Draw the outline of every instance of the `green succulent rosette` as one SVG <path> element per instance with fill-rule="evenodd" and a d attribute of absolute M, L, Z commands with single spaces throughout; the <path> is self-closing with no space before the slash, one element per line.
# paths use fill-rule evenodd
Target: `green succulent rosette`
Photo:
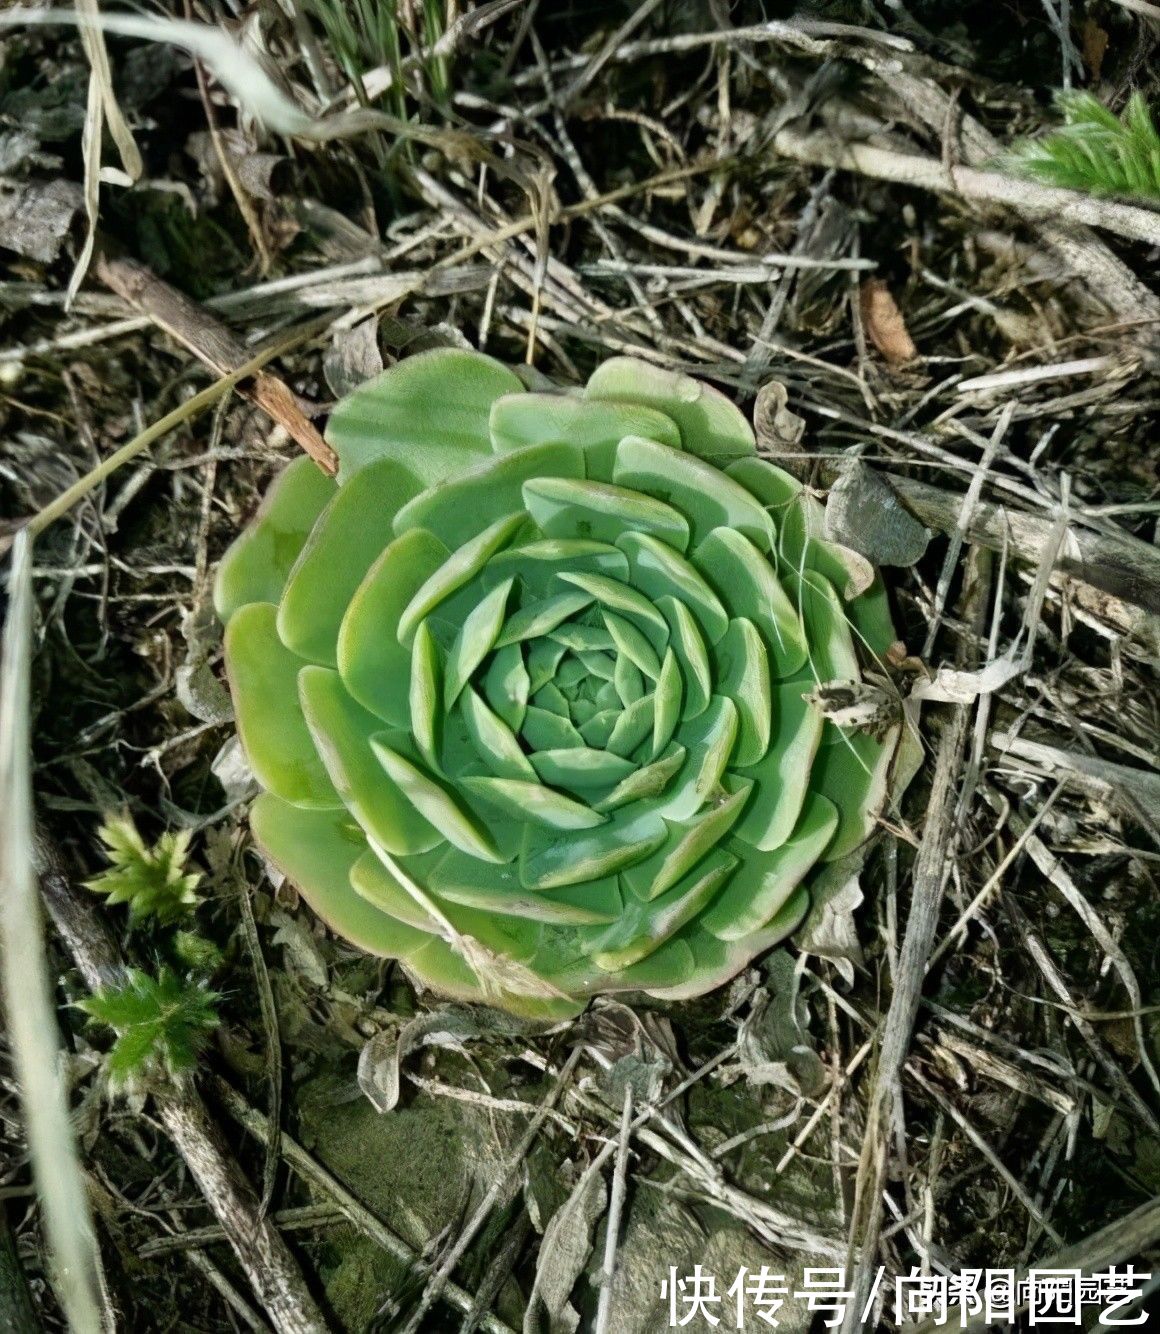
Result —
<path fill-rule="evenodd" d="M 215 591 L 240 739 L 262 789 L 250 817 L 256 840 L 329 927 L 366 951 L 399 960 L 416 981 L 447 997 L 483 1001 L 535 1017 L 567 1016 L 596 994 L 637 991 L 668 999 L 699 995 L 723 983 L 801 923 L 816 871 L 864 842 L 884 801 L 896 736 L 837 728 L 808 697 L 823 683 L 860 681 L 861 667 L 883 655 L 895 636 L 881 581 L 859 590 L 840 552 L 820 538 L 820 508 L 791 475 L 757 456 L 753 432 L 731 401 L 705 384 L 628 357 L 604 362 L 582 392 L 528 392 L 512 370 L 485 355 L 445 349 L 409 357 L 338 404 L 327 432 L 341 462 L 337 483 L 304 458 L 288 465 L 221 564 Z"/>

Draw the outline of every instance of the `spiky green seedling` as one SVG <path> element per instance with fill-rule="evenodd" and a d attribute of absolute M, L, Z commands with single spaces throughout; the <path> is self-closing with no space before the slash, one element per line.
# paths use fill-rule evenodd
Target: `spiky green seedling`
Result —
<path fill-rule="evenodd" d="M 111 866 L 84 884 L 93 892 L 104 895 L 108 904 L 127 904 L 131 923 L 136 924 L 150 918 L 164 925 L 179 920 L 189 914 L 199 903 L 197 890 L 202 878 L 200 873 L 186 870 L 190 839 L 189 831 L 164 833 L 151 848 L 146 846 L 132 819 L 127 816 L 107 818 L 98 831 Z"/>
<path fill-rule="evenodd" d="M 1074 91 L 1057 95 L 1057 104 L 1065 123 L 1054 131 L 1016 146 L 1007 159 L 1014 170 L 1053 185 L 1105 196 L 1115 195 L 1160 200 L 1160 135 L 1144 98 L 1139 92 L 1132 95 L 1120 119 L 1089 93 Z"/>
<path fill-rule="evenodd" d="M 163 1077 L 176 1078 L 192 1069 L 210 1033 L 220 1024 L 216 1006 L 220 994 L 163 966 L 156 977 L 137 969 L 129 969 L 126 986 L 101 991 L 77 1004 L 90 1016 L 117 1031 L 117 1037 L 106 1059 L 111 1086 L 119 1088 Z"/>
<path fill-rule="evenodd" d="M 264 792 L 252 808 L 252 829 L 267 854 L 331 927 L 365 950 L 401 960 L 410 975 L 443 996 L 483 1000 L 541 1018 L 576 1013 L 593 994 L 640 991 L 669 999 L 697 995 L 722 984 L 801 923 L 817 868 L 864 842 L 885 799 L 898 727 L 881 736 L 830 722 L 810 698 L 823 683 L 856 681 L 896 638 L 881 581 L 866 587 L 822 535 L 820 506 L 791 475 L 757 455 L 753 431 L 728 398 L 694 379 L 625 357 L 605 362 L 581 392 L 531 392 L 500 362 L 461 350 L 442 350 L 409 357 L 338 404 L 327 433 L 341 463 L 337 483 L 303 459 L 290 465 L 221 564 L 215 593 L 241 740 Z"/>

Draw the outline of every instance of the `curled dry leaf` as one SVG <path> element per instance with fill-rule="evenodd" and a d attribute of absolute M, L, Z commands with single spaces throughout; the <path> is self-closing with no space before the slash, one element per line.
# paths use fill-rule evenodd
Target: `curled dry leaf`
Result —
<path fill-rule="evenodd" d="M 429 1046 L 461 1048 L 464 1043 L 481 1037 L 514 1032 L 518 1029 L 501 1015 L 455 1007 L 445 1007 L 418 1015 L 396 1032 L 383 1030 L 367 1041 L 360 1054 L 357 1076 L 360 1088 L 377 1111 L 384 1113 L 393 1110 L 399 1101 L 402 1063 L 411 1052 Z"/>
<path fill-rule="evenodd" d="M 864 859 L 864 849 L 859 849 L 850 855 L 827 865 L 815 888 L 810 910 L 802 927 L 793 940 L 802 953 L 813 954 L 831 961 L 849 986 L 853 981 L 855 965 L 861 965 L 863 955 L 853 914 L 865 900 L 860 885 L 860 876 Z"/>
<path fill-rule="evenodd" d="M 754 427 L 759 451 L 777 457 L 788 452 L 795 453 L 800 451 L 806 423 L 804 419 L 788 408 L 788 393 L 784 384 L 779 381 L 770 381 L 761 387 L 757 394 L 753 413 Z"/>
<path fill-rule="evenodd" d="M 865 281 L 860 287 L 860 304 L 862 318 L 868 338 L 891 367 L 899 367 L 918 359 L 918 350 L 911 337 L 901 313 L 885 281 L 876 278 Z"/>
<path fill-rule="evenodd" d="M 773 1084 L 795 1095 L 815 1096 L 825 1083 L 825 1069 L 807 1031 L 808 1011 L 800 992 L 801 976 L 788 952 L 780 949 L 772 954 L 766 964 L 767 983 L 755 993 L 750 1011 L 740 1029 L 738 1040 L 738 1054 L 747 1081 L 751 1084 Z"/>
<path fill-rule="evenodd" d="M 327 384 L 336 398 L 342 398 L 383 370 L 383 360 L 378 341 L 378 319 L 371 316 L 351 328 L 338 329 L 335 333 L 330 347 L 324 355 L 323 370 Z"/>

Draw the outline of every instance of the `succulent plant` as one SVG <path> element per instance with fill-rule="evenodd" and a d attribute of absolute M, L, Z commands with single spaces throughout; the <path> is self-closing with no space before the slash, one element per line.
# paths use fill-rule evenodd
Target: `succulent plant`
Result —
<path fill-rule="evenodd" d="M 897 729 L 877 734 L 831 724 L 812 697 L 820 683 L 853 682 L 895 639 L 884 590 L 821 538 L 820 507 L 789 474 L 757 456 L 752 429 L 726 396 L 690 378 L 626 357 L 604 362 L 581 392 L 532 392 L 499 361 L 463 350 L 438 350 L 407 358 L 339 403 L 327 431 L 341 464 L 336 482 L 304 458 L 287 466 L 221 565 L 215 590 L 240 738 L 262 789 L 250 816 L 256 840 L 322 919 L 359 948 L 399 960 L 416 981 L 447 997 L 481 1000 L 532 1016 L 569 1015 L 596 993 L 635 991 L 686 998 L 720 985 L 801 923 L 814 870 L 864 842 L 884 801 Z"/>

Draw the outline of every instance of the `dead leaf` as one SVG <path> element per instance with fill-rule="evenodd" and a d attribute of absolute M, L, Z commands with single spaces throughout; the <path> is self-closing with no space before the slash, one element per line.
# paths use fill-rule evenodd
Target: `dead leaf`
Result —
<path fill-rule="evenodd" d="M 897 494 L 885 478 L 856 459 L 848 463 L 830 490 L 825 508 L 825 535 L 829 539 L 852 549 L 876 565 L 912 566 L 922 557 L 931 538 L 928 529 L 903 506 Z"/>
<path fill-rule="evenodd" d="M 855 966 L 862 963 L 863 955 L 853 914 L 865 899 L 859 883 L 865 852 L 862 848 L 849 856 L 827 864 L 811 887 L 811 905 L 805 921 L 793 939 L 796 946 L 804 953 L 816 955 L 831 962 L 849 985 L 853 983 Z"/>
<path fill-rule="evenodd" d="M 50 181 L 31 181 L 16 185 L 0 182 L 0 246 L 5 247 L 24 257 L 47 263 L 57 259 L 73 220 L 84 205 L 83 190 L 73 182 L 58 178 Z"/>
<path fill-rule="evenodd" d="M 1103 62 L 1109 45 L 1109 33 L 1090 17 L 1085 17 L 1081 27 L 1081 45 L 1083 61 L 1093 82 L 1100 80 Z"/>
<path fill-rule="evenodd" d="M 328 386 L 336 398 L 342 398 L 383 370 L 384 364 L 378 341 L 378 319 L 372 316 L 350 328 L 337 330 L 323 360 L 323 372 Z"/>
<path fill-rule="evenodd" d="M 817 1094 L 825 1083 L 825 1068 L 807 1032 L 808 1010 L 800 995 L 801 976 L 789 951 L 778 950 L 766 962 L 767 984 L 755 992 L 750 1011 L 740 1029 L 738 1039 L 738 1054 L 747 1082 L 756 1085 L 772 1085 L 783 1088 L 796 1096 Z"/>
<path fill-rule="evenodd" d="M 539 1251 L 534 1282 L 523 1324 L 523 1334 L 574 1334 L 580 1324 L 580 1315 L 569 1302 L 569 1296 L 587 1262 L 593 1246 L 592 1230 L 606 1208 L 607 1192 L 601 1173 L 590 1169 L 583 1174 L 574 1191 L 548 1222 Z"/>
<path fill-rule="evenodd" d="M 867 335 L 875 347 L 892 367 L 902 366 L 918 358 L 918 350 L 909 333 L 902 315 L 884 280 L 875 278 L 865 281 L 860 287 L 860 308 Z"/>
<path fill-rule="evenodd" d="M 463 1041 L 480 1036 L 487 1028 L 486 1022 L 468 1011 L 450 1007 L 417 1015 L 397 1032 L 382 1030 L 365 1043 L 360 1054 L 357 1076 L 360 1088 L 377 1111 L 383 1113 L 392 1111 L 399 1101 L 402 1062 L 411 1051 L 426 1046 L 448 1046 L 460 1048 Z"/>
<path fill-rule="evenodd" d="M 759 449 L 774 456 L 789 453 L 799 452 L 806 425 L 805 420 L 788 408 L 788 393 L 784 384 L 775 380 L 767 383 L 760 388 L 756 397 L 753 415 L 755 432 Z"/>
<path fill-rule="evenodd" d="M 284 947 L 284 963 L 289 971 L 318 989 L 326 988 L 328 980 L 328 970 L 317 941 L 300 919 L 276 908 L 270 915 L 270 922 L 278 927 L 273 939 L 273 943 Z"/>

